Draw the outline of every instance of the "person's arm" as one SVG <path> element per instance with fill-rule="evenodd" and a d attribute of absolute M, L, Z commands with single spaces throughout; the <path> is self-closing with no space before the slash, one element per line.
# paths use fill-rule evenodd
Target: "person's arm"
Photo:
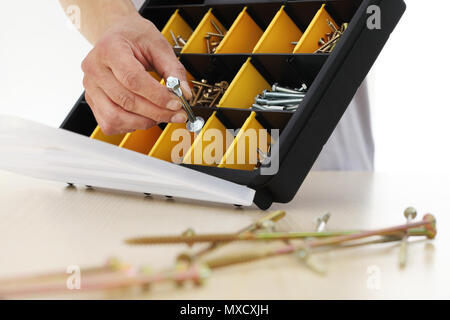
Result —
<path fill-rule="evenodd" d="M 165 78 L 174 76 L 180 79 L 182 88 L 186 98 L 190 99 L 191 95 L 184 68 L 177 58 L 171 46 L 151 22 L 141 17 L 134 7 L 130 0 L 59 0 L 64 10 L 73 5 L 79 6 L 81 15 L 80 32 L 95 46 L 82 63 L 82 68 L 85 74 L 83 84 L 86 90 L 86 100 L 90 106 L 103 132 L 108 135 L 129 132 L 139 129 L 147 129 L 161 122 L 173 122 L 184 123 L 187 119 L 186 113 L 182 109 L 181 101 L 150 75 L 148 71 L 155 71 Z"/>

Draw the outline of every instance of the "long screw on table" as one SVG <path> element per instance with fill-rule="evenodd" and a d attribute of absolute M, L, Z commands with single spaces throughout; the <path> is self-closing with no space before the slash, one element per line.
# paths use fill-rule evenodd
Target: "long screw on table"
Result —
<path fill-rule="evenodd" d="M 397 226 L 392 228 L 370 231 L 353 230 L 345 231 L 315 232 L 293 232 L 281 233 L 277 232 L 265 233 L 257 233 L 245 232 L 241 234 L 210 234 L 182 236 L 165 236 L 141 237 L 125 240 L 125 243 L 132 245 L 146 245 L 169 244 L 185 243 L 191 245 L 196 243 L 215 242 L 250 241 L 265 241 L 288 240 L 311 238 L 330 238 L 323 241 L 329 241 L 331 245 L 336 241 L 340 242 L 343 241 L 355 240 L 371 236 L 388 235 L 403 235 L 407 230 L 422 227 L 430 223 L 424 221 L 415 223 Z M 413 231 L 410 235 L 427 236 L 431 235 L 430 230 L 425 228 L 418 233 Z"/>
<path fill-rule="evenodd" d="M 408 224 L 395 227 L 371 231 L 367 231 L 356 234 L 332 238 L 325 240 L 319 240 L 309 243 L 308 248 L 314 249 L 319 248 L 341 248 L 361 246 L 372 244 L 384 243 L 401 240 L 401 233 L 408 232 Z M 237 264 L 250 262 L 273 257 L 291 254 L 305 249 L 305 244 L 295 245 L 290 244 L 279 248 L 271 249 L 261 252 L 253 252 L 246 254 L 232 255 L 208 260 L 203 262 L 212 269 L 224 267 Z M 437 234 L 435 217 L 430 214 L 426 214 L 421 222 L 410 224 L 409 227 L 414 228 L 423 226 L 422 235 L 432 240 Z M 352 243 L 351 241 L 373 237 L 374 236 L 383 236 L 380 239 L 364 243 Z M 416 235 L 420 234 L 416 230 Z"/>
<path fill-rule="evenodd" d="M 99 278 L 83 277 L 81 285 L 81 292 L 92 291 L 121 289 L 129 287 L 139 287 L 144 288 L 156 284 L 167 282 L 174 282 L 179 285 L 192 280 L 196 284 L 201 285 L 210 275 L 211 271 L 209 267 L 204 264 L 199 266 L 193 266 L 185 270 L 178 271 L 174 270 L 152 274 L 148 274 L 142 273 L 132 277 L 125 275 L 103 275 Z M 68 289 L 65 280 L 61 282 L 39 285 L 31 285 L 3 290 L 0 287 L 0 296 L 5 297 L 10 297 L 37 294 L 73 293 L 73 291 Z"/>
<path fill-rule="evenodd" d="M 244 228 L 238 231 L 235 235 L 241 235 L 247 233 L 252 232 L 266 228 L 268 223 L 274 223 L 284 218 L 286 214 L 285 211 L 275 211 Z M 191 264 L 192 263 L 202 257 L 226 245 L 228 242 L 213 242 L 205 248 L 193 254 L 185 253 L 180 254 L 177 258 L 177 260 L 182 260 Z M 191 237 L 195 235 L 195 233 L 189 233 L 191 234 L 187 237 Z"/>

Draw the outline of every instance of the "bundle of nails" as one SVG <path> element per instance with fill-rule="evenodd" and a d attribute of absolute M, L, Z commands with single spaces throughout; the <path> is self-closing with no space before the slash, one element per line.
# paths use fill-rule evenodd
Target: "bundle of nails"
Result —
<path fill-rule="evenodd" d="M 207 32 L 205 36 L 205 40 L 208 54 L 212 54 L 216 52 L 217 48 L 225 36 L 225 34 L 214 21 L 215 20 L 210 20 L 211 24 L 217 32 Z"/>
<path fill-rule="evenodd" d="M 294 112 L 298 109 L 300 105 L 307 93 L 308 88 L 306 84 L 303 83 L 300 88 L 292 89 L 285 87 L 279 86 L 277 83 L 272 86 L 272 91 L 264 90 L 263 93 L 255 98 L 255 102 L 252 107 L 252 110 L 257 111 L 287 111 Z"/>
<path fill-rule="evenodd" d="M 174 43 L 173 48 L 174 50 L 177 54 L 181 53 L 182 49 L 183 49 L 187 42 L 188 41 L 181 36 L 182 35 L 175 36 L 175 35 L 171 29 L 170 32 L 170 33 Z"/>
<path fill-rule="evenodd" d="M 222 81 L 213 85 L 209 84 L 206 80 L 202 79 L 201 81 L 196 81 L 192 80 L 193 88 L 193 93 L 192 98 L 190 101 L 190 105 L 198 106 L 215 107 L 219 102 L 224 93 L 228 89 L 229 83 L 225 81 Z"/>
<path fill-rule="evenodd" d="M 136 287 L 146 291 L 155 284 L 166 282 L 172 282 L 179 286 L 187 282 L 192 282 L 196 285 L 201 285 L 210 275 L 212 270 L 228 266 L 289 254 L 293 254 L 308 267 L 317 272 L 324 273 L 324 269 L 311 259 L 312 253 L 327 250 L 335 250 L 383 243 L 400 242 L 399 257 L 400 267 L 405 267 L 406 263 L 408 238 L 425 237 L 429 239 L 434 239 L 437 233 L 435 216 L 427 213 L 420 222 L 412 222 L 417 214 L 416 209 L 409 207 L 405 211 L 406 224 L 377 230 L 360 230 L 326 231 L 326 226 L 331 214 L 326 214 L 317 220 L 315 229 L 311 232 L 276 232 L 276 222 L 284 218 L 285 211 L 276 211 L 233 234 L 208 234 L 198 235 L 190 228 L 179 236 L 164 236 L 135 238 L 126 240 L 128 245 L 145 245 L 185 243 L 190 246 L 200 243 L 209 243 L 206 247 L 194 252 L 184 253 L 177 256 L 175 267 L 159 272 L 152 272 L 151 267 L 134 268 L 115 259 L 111 260 L 104 266 L 95 268 L 83 269 L 83 275 L 81 288 L 78 292 L 120 289 Z M 66 285 L 67 273 L 62 272 L 23 278 L 0 280 L 0 297 L 15 297 L 30 294 L 45 294 L 71 292 Z M 257 252 L 242 253 L 216 258 L 204 258 L 209 254 L 226 245 L 236 241 L 280 242 L 280 246 Z M 301 239 L 301 243 L 292 242 Z"/>
<path fill-rule="evenodd" d="M 328 19 L 327 22 L 330 27 L 332 31 L 326 34 L 326 39 L 323 38 L 319 39 L 319 44 L 320 48 L 319 49 L 314 52 L 316 53 L 331 53 L 334 49 L 345 31 L 348 27 L 348 23 L 343 23 L 339 29 L 330 21 Z"/>

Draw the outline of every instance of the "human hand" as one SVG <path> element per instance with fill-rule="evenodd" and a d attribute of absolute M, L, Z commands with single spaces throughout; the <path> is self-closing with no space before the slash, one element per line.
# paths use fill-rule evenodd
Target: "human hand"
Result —
<path fill-rule="evenodd" d="M 152 23 L 142 17 L 136 12 L 120 20 L 111 26 L 102 36 L 82 63 L 82 68 L 84 75 L 83 84 L 86 90 L 85 97 L 94 114 L 101 129 L 107 135 L 123 133 L 150 128 L 161 122 L 186 123 L 187 119 L 180 100 L 150 75 L 148 71 L 155 71 L 166 79 L 171 75 L 181 80 L 181 87 L 184 95 L 188 101 L 192 96 L 186 77 L 186 71 L 175 55 L 172 47 Z"/>

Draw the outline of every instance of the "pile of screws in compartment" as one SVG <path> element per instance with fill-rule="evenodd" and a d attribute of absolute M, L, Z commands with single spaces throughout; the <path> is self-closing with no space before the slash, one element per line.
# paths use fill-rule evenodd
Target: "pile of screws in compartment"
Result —
<path fill-rule="evenodd" d="M 215 107 L 219 102 L 226 90 L 228 89 L 229 83 L 225 81 L 222 81 L 213 85 L 209 84 L 207 80 L 203 79 L 201 81 L 197 81 L 193 80 L 191 81 L 194 86 L 192 92 L 193 90 L 193 95 L 190 104 L 194 106 L 198 106 Z"/>
<path fill-rule="evenodd" d="M 331 53 L 336 46 L 338 42 L 347 28 L 348 28 L 348 23 L 343 23 L 339 30 L 331 21 L 327 20 L 328 25 L 329 25 L 332 30 L 332 32 L 326 34 L 327 39 L 323 38 L 319 39 L 319 44 L 320 48 L 319 49 L 314 52 L 316 53 Z"/>
<path fill-rule="evenodd" d="M 215 20 L 210 20 L 211 24 L 217 32 L 207 32 L 205 36 L 206 45 L 208 54 L 210 54 L 215 53 L 217 48 L 225 36 L 225 34 L 214 21 Z"/>
<path fill-rule="evenodd" d="M 294 112 L 298 109 L 300 105 L 307 93 L 308 88 L 306 84 L 303 83 L 300 88 L 294 89 L 289 88 L 280 86 L 276 83 L 272 87 L 272 91 L 264 90 L 263 93 L 255 98 L 255 102 L 252 107 L 252 111 L 285 111 Z"/>
<path fill-rule="evenodd" d="M 173 49 L 177 54 L 181 53 L 182 49 L 183 49 L 187 42 L 181 35 L 175 36 L 175 35 L 171 29 L 170 32 L 170 33 L 174 43 Z"/>

